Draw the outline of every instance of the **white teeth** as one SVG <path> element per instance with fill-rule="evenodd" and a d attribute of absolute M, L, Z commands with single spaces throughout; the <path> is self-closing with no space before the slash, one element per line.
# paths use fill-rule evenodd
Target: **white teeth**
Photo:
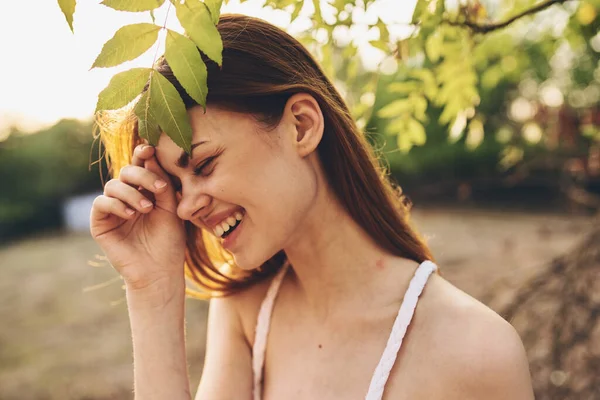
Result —
<path fill-rule="evenodd" d="M 221 226 L 224 232 L 227 232 L 230 228 L 230 227 L 227 222 L 223 222 L 222 221 Z"/>
<path fill-rule="evenodd" d="M 230 231 L 231 227 L 235 226 L 237 222 L 242 220 L 243 214 L 239 211 L 234 214 L 235 215 L 230 216 L 225 220 L 223 221 L 214 228 L 214 233 L 217 237 L 221 237 L 224 233 Z"/>

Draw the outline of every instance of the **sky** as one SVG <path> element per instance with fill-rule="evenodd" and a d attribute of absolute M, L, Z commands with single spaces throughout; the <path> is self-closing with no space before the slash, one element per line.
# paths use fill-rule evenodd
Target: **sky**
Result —
<path fill-rule="evenodd" d="M 105 42 L 113 36 L 115 31 L 124 25 L 140 22 L 152 22 L 148 13 L 133 13 L 119 12 L 101 5 L 99 0 L 78 0 L 74 18 L 74 35 L 70 30 L 56 0 L 0 0 L 0 140 L 7 135 L 10 126 L 15 126 L 24 131 L 35 131 L 52 125 L 62 118 L 90 119 L 94 111 L 98 95 L 115 73 L 134 67 L 151 67 L 158 46 L 163 46 L 164 39 L 137 59 L 112 68 L 90 68 Z M 234 12 L 259 17 L 285 29 L 292 34 L 307 29 L 314 9 L 311 1 L 306 1 L 298 19 L 289 26 L 289 13 L 262 7 L 266 0 L 250 0 L 242 4 L 237 0 L 230 0 L 228 4 L 223 6 L 221 13 Z M 357 12 L 352 16 L 355 22 L 375 22 L 378 16 L 391 26 L 390 33 L 395 36 L 407 35 L 406 25 L 412 16 L 416 0 L 378 0 L 369 10 L 368 14 Z M 365 43 L 378 37 L 376 31 L 369 32 L 359 24 L 351 34 L 359 46 L 363 62 L 367 68 L 374 68 L 383 56 L 382 52 Z M 182 31 L 174 14 L 170 11 L 167 22 L 167 28 Z M 155 13 L 157 23 L 164 21 L 168 2 Z M 324 17 L 328 15 L 326 4 L 323 11 Z M 158 47 L 161 55 L 164 47 Z"/>

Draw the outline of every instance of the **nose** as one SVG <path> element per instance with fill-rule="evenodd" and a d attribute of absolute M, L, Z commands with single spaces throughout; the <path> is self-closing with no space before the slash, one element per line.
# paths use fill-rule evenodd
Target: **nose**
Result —
<path fill-rule="evenodd" d="M 178 217 L 183 220 L 190 220 L 198 218 L 200 214 L 198 212 L 210 204 L 211 199 L 209 195 L 198 190 L 200 188 L 192 188 L 188 186 L 187 188 L 183 188 L 178 200 L 177 213 Z"/>

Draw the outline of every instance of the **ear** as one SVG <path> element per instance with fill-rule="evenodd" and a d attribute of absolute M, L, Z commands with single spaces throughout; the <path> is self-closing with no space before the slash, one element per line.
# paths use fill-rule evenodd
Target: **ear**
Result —
<path fill-rule="evenodd" d="M 287 102 L 284 111 L 284 118 L 292 123 L 293 128 L 293 132 L 294 145 L 300 156 L 305 157 L 315 151 L 322 138 L 324 130 L 324 118 L 320 106 L 314 97 L 306 93 L 297 93 L 290 97 Z"/>

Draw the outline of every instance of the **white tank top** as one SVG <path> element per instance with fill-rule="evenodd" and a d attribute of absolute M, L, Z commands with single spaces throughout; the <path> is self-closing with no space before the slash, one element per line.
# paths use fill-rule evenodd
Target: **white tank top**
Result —
<path fill-rule="evenodd" d="M 408 327 L 412 319 L 418 300 L 431 273 L 438 269 L 432 261 L 425 261 L 420 264 L 411 280 L 394 323 L 385 348 L 372 377 L 365 400 L 382 400 L 384 388 L 395 361 Z M 261 305 L 258 316 L 253 347 L 253 373 L 254 377 L 253 394 L 253 400 L 261 400 L 262 392 L 262 378 L 267 337 L 268 335 L 271 315 L 275 299 L 284 276 L 289 266 L 286 262 L 274 278 Z"/>

